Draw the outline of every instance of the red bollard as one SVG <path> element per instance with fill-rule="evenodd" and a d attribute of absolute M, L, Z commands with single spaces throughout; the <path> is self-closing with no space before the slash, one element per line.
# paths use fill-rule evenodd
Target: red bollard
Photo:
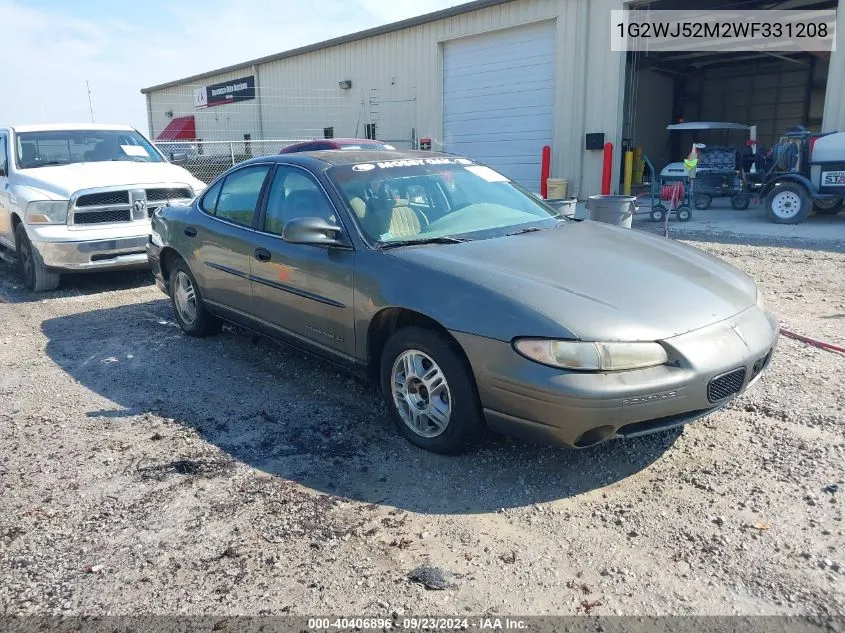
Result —
<path fill-rule="evenodd" d="M 543 199 L 547 199 L 547 181 L 550 175 L 550 170 L 551 150 L 550 146 L 547 145 L 543 147 L 542 153 L 541 174 L 540 192 Z"/>
<path fill-rule="evenodd" d="M 611 191 L 611 178 L 612 170 L 613 148 L 613 143 L 607 142 L 604 147 L 603 162 L 602 185 L 602 195 L 610 195 Z"/>

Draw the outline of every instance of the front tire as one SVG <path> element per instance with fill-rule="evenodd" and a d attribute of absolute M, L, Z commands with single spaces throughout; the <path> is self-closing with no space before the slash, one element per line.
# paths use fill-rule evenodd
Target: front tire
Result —
<path fill-rule="evenodd" d="M 443 454 L 459 454 L 470 450 L 479 443 L 485 433 L 485 424 L 474 378 L 467 362 L 451 340 L 434 330 L 417 327 L 399 329 L 388 341 L 381 356 L 380 371 L 382 392 L 390 414 L 400 434 L 417 446 L 431 452 Z"/>
<path fill-rule="evenodd" d="M 690 208 L 686 206 L 680 206 L 676 211 L 677 219 L 681 222 L 686 222 L 690 220 L 692 216 L 692 213 Z"/>
<path fill-rule="evenodd" d="M 710 208 L 712 204 L 712 195 L 704 193 L 701 193 L 694 196 L 693 204 L 696 210 L 706 210 Z"/>
<path fill-rule="evenodd" d="M 25 286 L 30 290 L 36 292 L 52 291 L 59 287 L 60 280 L 60 273 L 47 269 L 40 255 L 29 239 L 23 224 L 18 224 L 15 230 L 15 241 L 19 273 L 23 278 Z"/>
<path fill-rule="evenodd" d="M 733 209 L 741 211 L 745 210 L 749 207 L 750 203 L 750 198 L 746 195 L 741 194 L 737 194 L 731 197 L 730 202 Z"/>
<path fill-rule="evenodd" d="M 653 222 L 660 222 L 665 220 L 668 210 L 662 205 L 655 205 L 650 213 L 650 217 Z"/>
<path fill-rule="evenodd" d="M 221 322 L 206 309 L 198 285 L 187 264 L 181 259 L 177 259 L 171 267 L 169 279 L 169 292 L 173 309 L 177 322 L 186 334 L 197 337 L 203 337 L 219 333 L 221 328 Z"/>
<path fill-rule="evenodd" d="M 783 183 L 775 186 L 767 197 L 766 206 L 769 217 L 774 223 L 785 224 L 798 224 L 806 221 L 812 210 L 812 200 L 804 187 L 800 185 L 791 183 Z"/>

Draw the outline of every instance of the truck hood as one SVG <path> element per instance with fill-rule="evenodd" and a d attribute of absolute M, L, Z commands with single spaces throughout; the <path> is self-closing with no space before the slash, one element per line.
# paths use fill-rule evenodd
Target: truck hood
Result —
<path fill-rule="evenodd" d="M 17 184 L 37 189 L 54 194 L 65 200 L 79 190 L 113 186 L 142 187 L 164 183 L 178 183 L 188 185 L 195 189 L 205 186 L 186 170 L 170 163 L 144 163 L 128 161 L 111 161 L 107 162 L 92 162 L 42 167 L 18 170 L 15 179 Z"/>
<path fill-rule="evenodd" d="M 754 305 L 756 301 L 756 285 L 750 277 L 727 263 L 700 250 L 671 240 L 637 231 L 586 221 L 537 232 L 458 244 L 413 246 L 389 251 L 391 255 L 416 265 L 445 273 L 457 281 L 484 287 L 490 305 L 478 305 L 479 310 L 503 314 L 517 305 L 537 314 L 537 323 L 553 322 L 583 340 L 661 340 L 682 334 L 728 318 Z M 525 323 L 526 331 L 513 332 L 512 336 L 550 336 L 558 333 L 530 331 L 533 324 Z M 463 330 L 472 333 L 472 315 L 466 315 Z"/>

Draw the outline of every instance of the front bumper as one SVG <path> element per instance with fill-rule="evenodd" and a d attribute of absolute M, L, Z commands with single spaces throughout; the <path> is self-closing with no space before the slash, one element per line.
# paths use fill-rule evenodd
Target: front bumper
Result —
<path fill-rule="evenodd" d="M 134 223 L 118 230 L 112 229 L 70 230 L 64 225 L 29 226 L 30 240 L 48 268 L 69 272 L 78 271 L 133 269 L 141 269 L 149 267 L 145 248 L 148 240 L 149 232 L 147 223 Z"/>
<path fill-rule="evenodd" d="M 773 316 L 753 307 L 730 319 L 662 342 L 669 352 L 670 364 L 641 370 L 600 373 L 573 372 L 547 367 L 523 358 L 507 343 L 457 332 L 453 332 L 469 358 L 478 386 L 480 398 L 489 427 L 502 433 L 582 448 L 610 439 L 648 434 L 686 424 L 720 409 L 756 382 L 770 362 L 778 339 L 778 324 Z M 742 368 L 745 376 L 732 383 L 729 395 L 717 399 L 709 386 L 715 378 Z"/>

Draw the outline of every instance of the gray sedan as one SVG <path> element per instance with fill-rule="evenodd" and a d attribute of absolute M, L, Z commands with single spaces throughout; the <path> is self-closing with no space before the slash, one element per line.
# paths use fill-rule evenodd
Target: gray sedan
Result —
<path fill-rule="evenodd" d="M 688 423 L 722 407 L 755 382 L 771 360 L 778 336 L 777 320 L 764 309 L 754 281 L 727 263 L 679 242 L 593 222 L 569 220 L 493 169 L 465 158 L 429 152 L 325 151 L 255 158 L 229 169 L 189 206 L 166 207 L 155 214 L 147 253 L 159 287 L 170 296 L 178 323 L 188 335 L 203 336 L 218 332 L 224 319 L 367 374 L 380 384 L 388 411 L 400 433 L 422 449 L 456 454 L 474 446 L 488 429 L 583 448 L 609 439 L 647 434 Z"/>

